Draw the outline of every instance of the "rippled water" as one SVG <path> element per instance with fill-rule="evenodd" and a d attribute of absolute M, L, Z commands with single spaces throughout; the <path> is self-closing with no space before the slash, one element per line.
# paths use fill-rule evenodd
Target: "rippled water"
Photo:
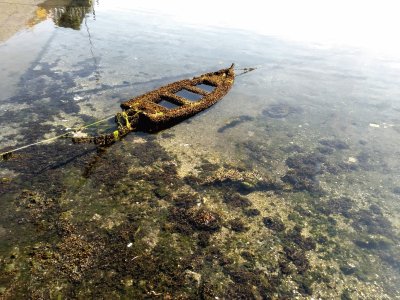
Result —
<path fill-rule="evenodd" d="M 234 61 L 237 68 L 258 67 L 255 71 L 238 76 L 231 91 L 213 107 L 183 123 L 157 134 L 132 133 L 105 151 L 90 145 L 74 145 L 65 138 L 19 151 L 9 160 L 0 162 L 1 215 L 0 220 L 0 292 L 2 298 L 100 298 L 231 299 L 330 298 L 353 299 L 399 299 L 400 269 L 399 227 L 400 167 L 398 157 L 400 94 L 399 60 L 382 56 L 372 56 L 356 48 L 319 47 L 243 30 L 190 24 L 154 10 L 134 9 L 133 5 L 114 5 L 108 2 L 67 1 L 61 2 L 49 1 L 17 10 L 25 19 L 30 28 L 14 33 L 9 31 L 0 45 L 0 149 L 8 150 L 60 134 L 117 113 L 121 102 L 171 82 L 227 67 Z M 104 132 L 113 126 L 112 120 L 94 127 L 91 132 Z"/>

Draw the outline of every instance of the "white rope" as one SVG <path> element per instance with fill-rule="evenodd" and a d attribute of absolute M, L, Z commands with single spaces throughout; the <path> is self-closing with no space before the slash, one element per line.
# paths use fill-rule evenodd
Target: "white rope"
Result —
<path fill-rule="evenodd" d="M 1 157 L 0 161 L 9 159 L 12 155 L 12 153 L 37 145 L 56 140 L 63 137 L 67 137 L 71 133 L 80 131 L 84 129 L 92 126 L 106 121 L 115 116 L 113 115 L 107 117 L 90 124 L 83 126 L 80 127 L 76 129 L 73 129 L 63 134 L 47 139 L 36 142 L 17 148 L 1 153 L 0 152 L 0 157 Z"/>

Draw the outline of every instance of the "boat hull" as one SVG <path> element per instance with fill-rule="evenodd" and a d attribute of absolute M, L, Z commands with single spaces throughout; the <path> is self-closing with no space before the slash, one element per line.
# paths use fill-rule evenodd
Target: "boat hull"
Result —
<path fill-rule="evenodd" d="M 160 88 L 129 100 L 121 104 L 121 107 L 131 119 L 131 123 L 136 123 L 135 127 L 137 131 L 156 132 L 168 128 L 208 108 L 217 102 L 228 93 L 234 82 L 235 75 L 234 72 L 234 64 L 231 67 L 189 79 L 181 80 L 167 85 Z M 183 90 L 200 95 L 202 97 L 195 102 L 175 94 Z M 169 109 L 159 104 L 163 100 L 178 106 L 174 108 Z M 213 91 L 209 92 L 198 87 L 201 84 L 214 87 Z"/>

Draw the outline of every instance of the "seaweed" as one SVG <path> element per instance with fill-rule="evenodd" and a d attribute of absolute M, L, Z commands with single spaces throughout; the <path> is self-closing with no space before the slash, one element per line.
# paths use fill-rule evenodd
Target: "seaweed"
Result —
<path fill-rule="evenodd" d="M 190 211 L 188 217 L 189 217 L 189 221 L 195 229 L 202 230 L 204 230 L 212 232 L 217 231 L 221 228 L 220 224 L 221 220 L 220 216 L 216 213 L 203 208 L 199 209 L 195 209 Z"/>
<path fill-rule="evenodd" d="M 400 195 L 400 187 L 394 187 L 392 190 L 393 193 L 396 194 Z"/>
<path fill-rule="evenodd" d="M 239 218 L 235 218 L 235 219 L 229 221 L 229 224 L 232 230 L 236 232 L 244 232 L 248 230 L 248 228 L 244 225 L 243 221 Z"/>
<path fill-rule="evenodd" d="M 337 139 L 323 139 L 319 141 L 320 144 L 337 150 L 342 150 L 349 149 L 349 147 L 347 143 L 341 140 Z"/>
<path fill-rule="evenodd" d="M 249 208 L 251 209 L 246 209 L 243 211 L 246 216 L 249 217 L 255 217 L 260 215 L 261 214 L 259 210 L 254 208 Z"/>
<path fill-rule="evenodd" d="M 243 208 L 248 207 L 252 205 L 252 203 L 248 198 L 244 197 L 237 193 L 228 193 L 224 195 L 224 202 L 233 207 Z"/>
<path fill-rule="evenodd" d="M 302 229 L 300 226 L 296 225 L 290 232 L 288 232 L 285 238 L 286 241 L 291 242 L 295 244 L 301 249 L 307 251 L 311 250 L 315 250 L 316 246 L 316 244 L 314 240 L 310 237 L 303 237 L 301 233 Z"/>
<path fill-rule="evenodd" d="M 297 155 L 290 157 L 286 160 L 286 164 L 290 169 L 281 179 L 285 182 L 291 184 L 295 190 L 300 191 L 306 190 L 310 192 L 318 194 L 322 193 L 317 180 L 315 177 L 323 172 L 323 163 L 325 162 L 325 158 L 323 156 L 311 153 L 313 154 L 301 155 Z"/>
<path fill-rule="evenodd" d="M 287 258 L 296 265 L 299 274 L 304 274 L 310 267 L 309 261 L 305 255 L 305 252 L 292 247 L 287 246 L 285 245 L 283 249 L 285 253 Z"/>
<path fill-rule="evenodd" d="M 218 188 L 232 189 L 241 194 L 248 194 L 252 192 L 257 191 L 277 190 L 280 188 L 278 183 L 266 176 L 262 177 L 256 172 L 251 172 L 242 170 L 239 168 L 228 168 L 222 167 L 217 170 L 211 175 L 206 176 L 205 178 L 199 181 L 195 179 L 191 181 L 198 185 L 199 183 L 204 186 L 212 186 Z"/>
<path fill-rule="evenodd" d="M 370 234 L 379 234 L 390 237 L 394 237 L 393 228 L 391 222 L 387 218 L 380 214 L 376 214 L 368 210 L 362 209 L 355 212 L 351 215 L 352 220 L 353 220 L 351 224 L 353 228 L 359 231 L 366 232 Z"/>
<path fill-rule="evenodd" d="M 330 147 L 324 146 L 326 147 L 317 147 L 318 152 L 325 155 L 329 155 L 333 153 L 334 151 L 334 149 Z"/>
<path fill-rule="evenodd" d="M 194 194 L 186 193 L 179 193 L 179 194 L 174 197 L 173 197 L 172 201 L 175 206 L 179 208 L 189 209 L 195 206 L 199 203 L 198 200 L 198 195 Z"/>
<path fill-rule="evenodd" d="M 209 232 L 203 231 L 204 232 L 199 232 L 197 238 L 198 238 L 197 245 L 200 247 L 204 248 L 210 245 L 210 240 L 209 242 L 211 235 Z"/>
<path fill-rule="evenodd" d="M 279 219 L 278 218 L 264 217 L 263 220 L 264 225 L 268 228 L 275 231 L 280 232 L 285 230 L 285 226 L 283 222 Z"/>
<path fill-rule="evenodd" d="M 174 208 L 170 208 L 169 220 L 175 224 L 174 228 L 179 232 L 184 233 L 189 235 L 193 233 L 193 230 L 213 232 L 218 231 L 221 227 L 221 220 L 220 216 L 216 213 L 208 210 L 204 208 L 192 208 L 187 210 L 182 208 L 176 208 L 172 207 Z"/>
<path fill-rule="evenodd" d="M 282 149 L 287 153 L 293 153 L 295 152 L 300 153 L 304 152 L 303 148 L 298 145 L 294 144 L 287 146 Z"/>
<path fill-rule="evenodd" d="M 228 129 L 234 128 L 235 127 L 242 123 L 250 121 L 253 121 L 254 119 L 253 117 L 246 115 L 242 115 L 238 117 L 237 117 L 218 129 L 218 133 L 222 133 Z"/>
<path fill-rule="evenodd" d="M 350 219 L 352 215 L 350 211 L 353 207 L 353 200 L 347 197 L 342 197 L 338 198 L 330 199 L 326 201 L 320 201 L 322 202 L 316 206 L 317 210 L 322 213 L 326 215 L 336 214 L 340 214 L 345 217 Z"/>
<path fill-rule="evenodd" d="M 287 117 L 288 115 L 296 112 L 300 110 L 284 103 L 278 103 L 280 104 L 273 104 L 269 106 L 262 111 L 262 114 L 271 118 L 278 119 Z"/>

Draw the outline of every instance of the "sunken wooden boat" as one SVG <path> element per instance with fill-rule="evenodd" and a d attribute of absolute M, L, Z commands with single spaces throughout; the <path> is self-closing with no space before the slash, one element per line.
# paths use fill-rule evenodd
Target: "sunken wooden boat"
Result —
<path fill-rule="evenodd" d="M 121 137 L 132 131 L 155 132 L 168 128 L 210 107 L 225 96 L 233 85 L 235 76 L 234 71 L 234 63 L 228 68 L 219 70 L 219 71 L 208 73 L 189 79 L 180 80 L 131 99 L 121 104 L 122 112 L 116 114 L 116 121 L 118 125 L 118 129 L 111 134 L 88 138 L 75 137 L 73 142 L 93 142 L 96 144 L 104 145 L 111 144 Z M 196 95 L 191 99 L 181 96 L 187 94 Z"/>
<path fill-rule="evenodd" d="M 224 96 L 229 90 L 233 84 L 234 80 L 234 64 L 230 68 L 224 69 L 189 79 L 182 80 L 169 84 L 158 89 L 132 99 L 121 104 L 121 108 L 128 113 L 128 116 L 138 113 L 138 118 L 136 126 L 137 130 L 148 132 L 155 132 L 172 126 L 206 109 L 214 104 Z M 179 95 L 181 91 L 189 92 L 201 96 L 198 100 L 190 100 Z M 164 102 L 171 103 L 177 107 L 171 109 L 160 104 Z M 212 90 L 207 90 L 200 88 L 208 85 Z"/>

